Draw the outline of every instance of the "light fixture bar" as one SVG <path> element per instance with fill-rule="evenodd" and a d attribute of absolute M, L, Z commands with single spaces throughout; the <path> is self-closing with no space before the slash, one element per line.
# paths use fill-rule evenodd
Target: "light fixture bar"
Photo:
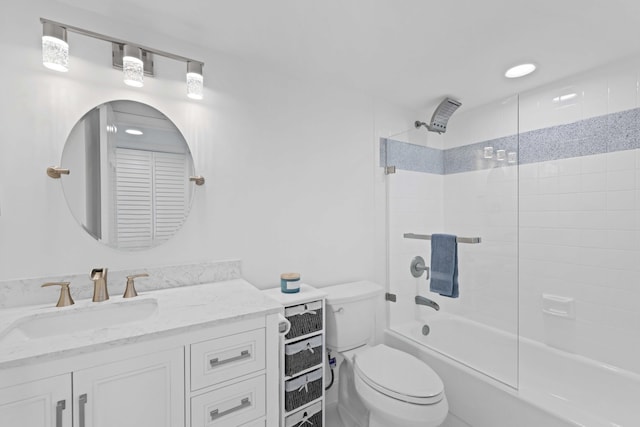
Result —
<path fill-rule="evenodd" d="M 40 17 L 41 24 L 52 24 L 66 29 L 66 31 L 75 33 L 101 40 L 121 45 L 132 44 L 147 52 L 174 60 L 185 62 L 185 63 L 192 62 L 202 63 L 203 62 L 186 57 L 167 52 L 124 40 L 108 36 L 98 33 L 73 26 L 61 23 Z"/>
<path fill-rule="evenodd" d="M 193 59 L 137 44 L 121 39 L 115 38 L 81 28 L 49 20 L 44 18 L 40 18 L 43 28 L 43 64 L 47 67 L 59 71 L 68 71 L 68 45 L 66 41 L 67 32 L 71 32 L 108 42 L 112 44 L 112 63 L 114 68 L 123 70 L 124 83 L 130 86 L 141 88 L 144 84 L 144 75 L 153 76 L 154 70 L 153 55 L 158 55 L 166 58 L 183 62 L 187 64 L 186 82 L 187 86 L 187 97 L 198 100 L 203 99 L 204 88 L 202 71 L 204 63 Z"/>

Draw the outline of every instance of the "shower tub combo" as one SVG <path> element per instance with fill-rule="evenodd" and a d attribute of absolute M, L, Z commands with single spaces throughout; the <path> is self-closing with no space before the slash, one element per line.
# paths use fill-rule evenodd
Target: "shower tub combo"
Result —
<path fill-rule="evenodd" d="M 420 319 L 393 326 L 385 332 L 385 341 L 390 345 L 414 355 L 429 364 L 443 379 L 450 404 L 450 411 L 459 423 L 454 426 L 469 424 L 474 427 L 499 427 L 503 426 L 534 427 L 634 427 L 640 425 L 640 376 L 608 365 L 552 348 L 544 344 L 524 338 L 448 313 L 427 313 Z M 514 350 L 518 366 L 501 363 Z M 517 388 L 506 384 L 500 379 L 511 378 L 513 374 L 517 375 Z M 449 339 L 454 335 L 466 337 L 464 342 Z M 430 326 L 428 335 L 423 334 L 424 325 Z M 470 366 L 483 366 L 482 373 Z"/>

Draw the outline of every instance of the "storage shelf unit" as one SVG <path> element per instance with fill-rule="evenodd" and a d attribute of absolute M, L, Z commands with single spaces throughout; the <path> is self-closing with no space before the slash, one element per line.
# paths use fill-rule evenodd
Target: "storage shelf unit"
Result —
<path fill-rule="evenodd" d="M 285 315 L 292 324 L 291 330 L 285 335 L 281 335 L 280 352 L 280 427 L 310 427 L 310 423 L 315 427 L 325 426 L 325 360 L 326 356 L 325 343 L 325 303 L 326 293 L 305 284 L 301 284 L 299 293 L 282 293 L 279 287 L 262 291 L 285 306 Z M 293 351 L 302 350 L 286 357 L 287 346 Z M 288 373 L 294 365 L 300 368 Z M 317 357 L 316 351 L 320 351 L 320 358 Z M 321 386 L 319 391 L 317 386 L 318 382 Z M 307 361 L 312 361 L 310 366 Z"/>

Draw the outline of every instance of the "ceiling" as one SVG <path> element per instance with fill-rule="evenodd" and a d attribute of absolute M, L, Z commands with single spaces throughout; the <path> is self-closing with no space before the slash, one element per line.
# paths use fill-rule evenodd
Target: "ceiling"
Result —
<path fill-rule="evenodd" d="M 197 41 L 206 48 L 252 61 L 257 61 L 288 74 L 356 89 L 396 104 L 419 110 L 431 108 L 445 95 L 460 99 L 467 108 L 495 100 L 640 52 L 640 1 L 634 0 L 267 0 L 59 0 L 64 3 L 99 14 L 131 22 L 191 42 Z M 533 61 L 540 67 L 533 75 L 517 80 L 503 78 L 505 68 L 525 61 Z"/>

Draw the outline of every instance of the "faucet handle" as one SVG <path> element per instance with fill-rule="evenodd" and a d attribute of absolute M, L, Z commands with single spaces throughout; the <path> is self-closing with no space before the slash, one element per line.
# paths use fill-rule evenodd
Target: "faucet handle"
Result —
<path fill-rule="evenodd" d="M 70 282 L 48 282 L 40 286 L 42 287 L 57 286 L 61 286 L 60 295 L 56 307 L 62 307 L 69 306 L 75 304 L 70 294 L 70 287 L 69 289 Z"/>
<path fill-rule="evenodd" d="M 141 273 L 139 274 L 138 274 L 127 276 L 127 282 L 125 291 L 123 295 L 123 298 L 128 298 L 135 297 L 138 295 L 136 291 L 135 286 L 134 279 L 141 277 L 147 277 L 150 275 L 147 273 Z"/>

